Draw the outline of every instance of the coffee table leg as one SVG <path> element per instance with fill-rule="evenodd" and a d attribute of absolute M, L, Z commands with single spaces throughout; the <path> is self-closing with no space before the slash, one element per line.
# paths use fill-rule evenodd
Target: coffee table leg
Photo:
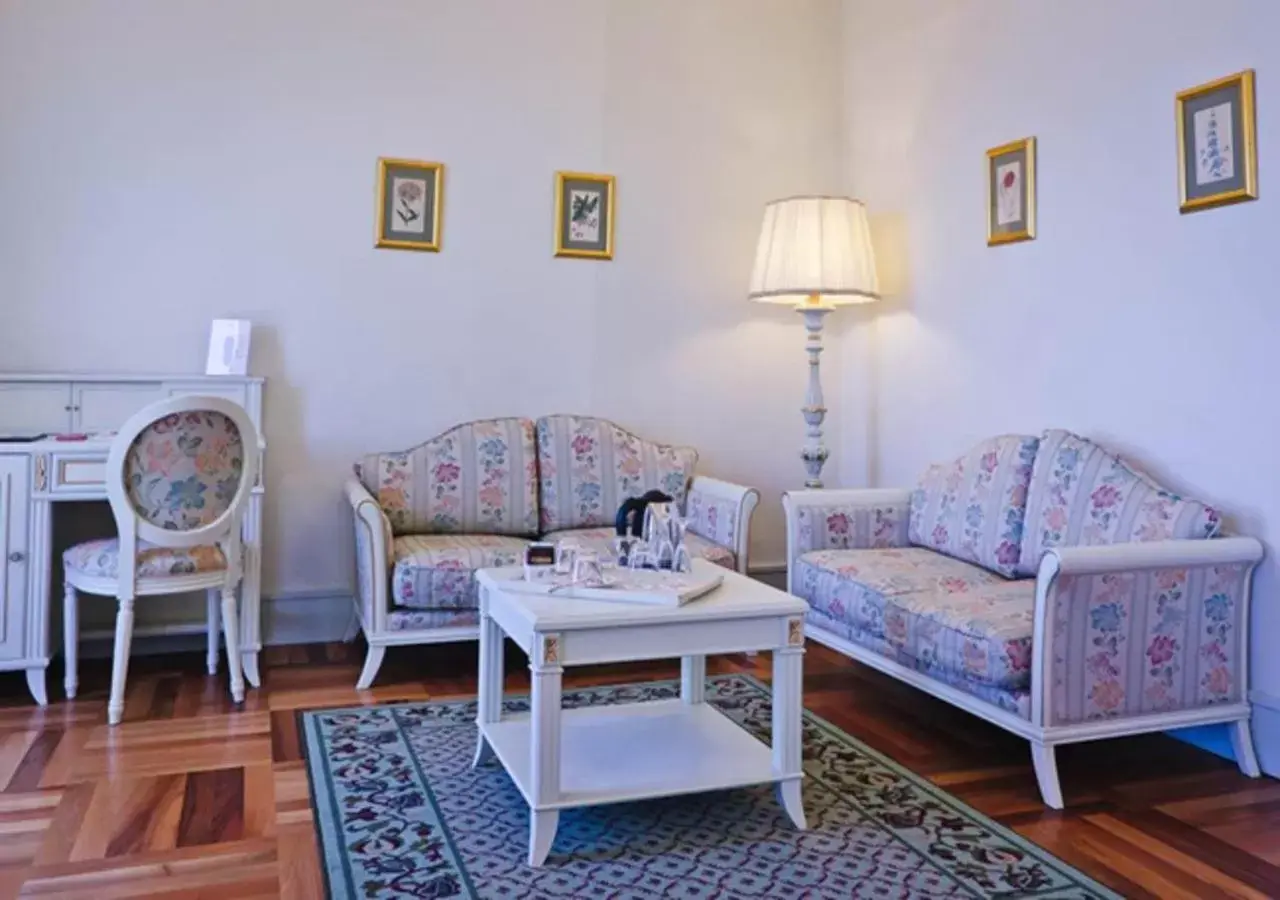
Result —
<path fill-rule="evenodd" d="M 778 800 L 796 827 L 802 831 L 807 827 L 801 799 L 801 780 L 798 776 L 802 770 L 802 704 L 803 646 L 789 646 L 773 650 L 772 745 L 772 763 L 775 776 L 790 776 L 789 780 L 779 782 L 777 789 Z"/>
<path fill-rule="evenodd" d="M 681 661 L 681 695 L 683 702 L 687 705 L 691 705 L 703 703 L 705 698 L 706 660 L 705 656 L 684 656 Z"/>
<path fill-rule="evenodd" d="M 477 744 L 472 767 L 479 766 L 493 755 L 493 751 L 484 735 L 483 724 L 499 722 L 501 718 L 504 672 L 503 645 L 504 637 L 500 626 L 488 615 L 487 598 L 482 597 L 479 630 L 479 669 L 477 725 Z"/>
<path fill-rule="evenodd" d="M 530 659 L 531 679 L 531 737 L 530 744 L 533 806 L 531 818 L 528 863 L 533 868 L 543 864 L 553 844 L 559 817 L 559 810 L 544 808 L 560 799 L 561 760 L 560 756 L 562 671 L 560 635 L 537 635 L 536 651 Z"/>

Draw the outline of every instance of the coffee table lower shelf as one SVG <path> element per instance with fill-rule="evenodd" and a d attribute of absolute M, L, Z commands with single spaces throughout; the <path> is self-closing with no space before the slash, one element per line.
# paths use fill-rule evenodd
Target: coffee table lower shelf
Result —
<path fill-rule="evenodd" d="M 486 739 L 533 810 L 563 809 L 732 788 L 801 778 L 801 773 L 779 773 L 773 768 L 771 749 L 714 708 L 704 703 L 688 704 L 678 699 L 562 710 L 560 718 L 560 791 L 557 799 L 538 805 L 533 800 L 531 769 L 531 722 L 528 714 L 517 714 L 482 726 Z"/>

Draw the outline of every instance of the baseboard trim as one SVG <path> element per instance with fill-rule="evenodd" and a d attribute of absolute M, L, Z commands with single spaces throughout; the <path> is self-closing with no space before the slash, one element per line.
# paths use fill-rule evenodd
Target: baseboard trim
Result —
<path fill-rule="evenodd" d="M 352 594 L 340 590 L 281 593 L 263 600 L 263 645 L 278 645 L 318 643 L 343 640 L 355 614 Z"/>
<path fill-rule="evenodd" d="M 352 595 L 339 590 L 289 592 L 262 598 L 262 642 L 263 646 L 319 643 L 344 640 L 355 613 Z M 152 655 L 205 650 L 206 643 L 203 620 L 189 624 L 160 626 L 156 629 L 169 633 L 149 633 L 145 625 L 136 630 L 130 653 L 137 655 Z M 107 630 L 82 634 L 80 656 L 86 659 L 110 658 L 113 646 L 113 634 Z M 59 636 L 56 647 L 60 648 L 62 640 Z"/>
<path fill-rule="evenodd" d="M 1260 690 L 1255 689 L 1250 691 L 1249 698 L 1250 702 L 1255 706 L 1264 708 L 1276 712 L 1280 712 L 1280 697 L 1268 693 Z"/>
<path fill-rule="evenodd" d="M 1254 746 L 1261 770 L 1271 777 L 1280 778 L 1280 698 L 1263 691 L 1254 690 L 1249 693 L 1249 700 L 1253 707 L 1251 720 Z M 1209 725 L 1170 731 L 1171 736 L 1229 760 L 1235 761 L 1228 725 Z"/>

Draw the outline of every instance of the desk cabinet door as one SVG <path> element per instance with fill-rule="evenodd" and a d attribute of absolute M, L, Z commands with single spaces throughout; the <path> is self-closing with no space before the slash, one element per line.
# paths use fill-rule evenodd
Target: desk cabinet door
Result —
<path fill-rule="evenodd" d="M 44 432 L 57 433 L 69 430 L 71 423 L 71 389 L 67 382 L 0 382 L 0 433 L 19 434 L 31 434 Z"/>
<path fill-rule="evenodd" d="M 27 456 L 0 456 L 0 659 L 20 659 L 25 656 L 24 635 L 27 578 L 29 565 L 27 535 L 28 492 Z"/>
<path fill-rule="evenodd" d="M 76 383 L 73 388 L 74 431 L 87 433 L 117 430 L 135 413 L 147 405 L 165 397 L 165 393 L 160 383 Z"/>

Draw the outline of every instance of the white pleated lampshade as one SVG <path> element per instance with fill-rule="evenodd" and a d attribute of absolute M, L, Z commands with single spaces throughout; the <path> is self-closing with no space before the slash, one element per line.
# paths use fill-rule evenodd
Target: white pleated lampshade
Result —
<path fill-rule="evenodd" d="M 755 301 L 797 305 L 819 304 L 825 306 L 872 302 L 880 298 L 879 288 L 865 207 L 861 201 L 841 197 L 803 196 L 773 201 L 766 206 L 748 296 Z"/>

